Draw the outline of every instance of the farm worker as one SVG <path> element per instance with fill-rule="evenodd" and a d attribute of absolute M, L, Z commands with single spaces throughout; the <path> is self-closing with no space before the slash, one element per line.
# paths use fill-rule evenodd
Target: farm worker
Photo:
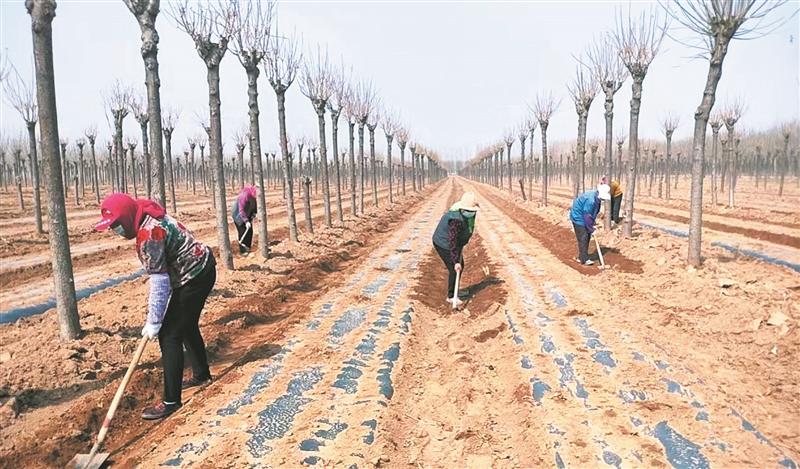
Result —
<path fill-rule="evenodd" d="M 588 247 L 590 236 L 595 232 L 595 222 L 601 206 L 601 200 L 611 200 L 610 187 L 606 184 L 601 183 L 597 186 L 597 190 L 593 190 L 585 192 L 577 197 L 573 202 L 570 212 L 570 218 L 576 235 L 579 253 L 578 262 L 585 265 L 592 265 L 593 261 L 588 258 Z"/>
<path fill-rule="evenodd" d="M 452 298 L 456 302 L 456 306 L 461 303 L 455 290 L 456 274 L 461 272 L 464 266 L 464 262 L 462 252 L 464 247 L 469 241 L 474 230 L 476 215 L 479 205 L 473 192 L 466 192 L 441 218 L 433 235 L 433 244 L 436 251 L 444 263 L 449 273 L 448 282 L 448 300 Z"/>
<path fill-rule="evenodd" d="M 610 183 L 611 207 L 611 219 L 615 224 L 619 224 L 621 220 L 620 216 L 619 216 L 623 194 L 623 191 L 619 182 L 615 180 Z"/>
<path fill-rule="evenodd" d="M 94 226 L 97 231 L 109 229 L 129 240 L 135 239 L 138 258 L 149 277 L 149 291 L 147 317 L 142 336 L 152 340 L 157 338 L 161 349 L 164 378 L 163 400 L 142 412 L 142 418 L 149 420 L 164 418 L 181 407 L 181 390 L 209 383 L 211 379 L 205 345 L 199 329 L 199 317 L 216 279 L 216 262 L 210 248 L 196 240 L 188 229 L 166 213 L 165 209 L 154 201 L 143 199 L 135 200 L 126 194 L 114 193 L 105 198 L 101 205 L 101 220 Z M 183 346 L 191 359 L 192 377 L 182 382 L 184 363 Z"/>
<path fill-rule="evenodd" d="M 238 196 L 233 202 L 231 209 L 231 214 L 238 233 L 239 245 L 240 254 L 249 253 L 252 243 L 253 232 L 252 227 L 252 222 L 257 212 L 256 187 L 252 186 L 244 186 L 241 190 Z"/>

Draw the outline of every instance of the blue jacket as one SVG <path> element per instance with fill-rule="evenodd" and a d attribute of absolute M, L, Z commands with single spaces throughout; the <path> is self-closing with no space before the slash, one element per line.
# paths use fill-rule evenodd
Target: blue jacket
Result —
<path fill-rule="evenodd" d="M 596 190 L 585 192 L 577 197 L 573 202 L 570 212 L 570 218 L 573 224 L 585 227 L 590 234 L 594 231 L 595 220 L 600 210 L 600 199 Z"/>

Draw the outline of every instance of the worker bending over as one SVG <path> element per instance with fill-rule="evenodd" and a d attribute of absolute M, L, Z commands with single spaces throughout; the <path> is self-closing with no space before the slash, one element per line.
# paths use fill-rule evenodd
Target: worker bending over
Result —
<path fill-rule="evenodd" d="M 573 202 L 570 212 L 570 219 L 572 223 L 576 237 L 578 246 L 578 262 L 585 265 L 592 265 L 594 262 L 588 258 L 588 248 L 590 236 L 595 232 L 595 223 L 601 207 L 601 200 L 611 200 L 610 187 L 606 184 L 601 183 L 597 186 L 597 190 L 593 190 L 585 192 L 577 197 Z"/>
<path fill-rule="evenodd" d="M 467 191 L 441 218 L 433 235 L 433 244 L 436 251 L 444 263 L 448 271 L 448 300 L 457 308 L 461 303 L 456 290 L 455 292 L 456 275 L 464 269 L 463 248 L 469 241 L 474 231 L 476 215 L 479 205 L 476 200 L 475 194 Z"/>

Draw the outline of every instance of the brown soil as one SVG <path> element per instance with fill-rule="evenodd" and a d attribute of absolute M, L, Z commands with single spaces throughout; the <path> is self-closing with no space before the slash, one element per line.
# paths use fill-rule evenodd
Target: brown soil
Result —
<path fill-rule="evenodd" d="M 558 257 L 565 265 L 586 275 L 598 275 L 601 271 L 595 266 L 585 266 L 575 262 L 577 248 L 574 233 L 565 227 L 551 224 L 548 220 L 521 207 L 516 204 L 494 194 L 490 189 L 482 187 L 481 196 L 485 197 L 500 209 L 506 216 L 520 221 L 526 232 L 544 245 L 550 252 Z M 604 261 L 609 268 L 622 272 L 638 274 L 642 273 L 642 263 L 628 258 L 613 248 L 603 247 Z M 594 243 L 590 242 L 589 249 L 590 256 L 599 265 L 599 260 Z"/>
<path fill-rule="evenodd" d="M 0 328 L 2 350 L 11 354 L 11 360 L 0 364 L 0 374 L 6 383 L 0 391 L 0 396 L 13 396 L 22 415 L 1 425 L 8 431 L 15 429 L 13 438 L 4 437 L 0 453 L 0 466 L 32 466 L 63 467 L 74 454 L 88 451 L 138 338 L 141 318 L 141 299 L 146 288 L 144 279 L 114 287 L 81 302 L 83 338 L 65 345 L 58 340 L 54 314 L 49 313 L 19 320 L 14 324 Z M 385 217 L 384 211 L 407 213 L 415 210 L 422 198 L 410 195 L 400 206 L 375 210 L 341 228 L 328 229 L 321 227 L 313 237 L 303 236 L 301 244 L 294 246 L 281 242 L 272 248 L 273 258 L 264 264 L 254 258 L 234 273 L 218 268 L 218 282 L 206 305 L 201 324 L 216 382 L 223 382 L 228 373 L 247 362 L 274 354 L 286 328 L 308 318 L 308 302 L 341 284 L 343 271 L 369 253 L 386 235 L 403 217 Z M 132 443 L 155 427 L 139 418 L 142 407 L 160 395 L 160 375 L 157 347 L 150 345 L 126 392 L 126 400 L 119 408 L 105 445 L 106 450 L 113 451 Z M 175 425 L 180 419 L 171 419 L 159 425 Z M 31 411 L 52 408 L 46 415 Z M 47 356 L 38 353 L 42 348 L 51 351 Z"/>
<path fill-rule="evenodd" d="M 800 249 L 800 238 L 785 234 L 779 234 L 753 229 L 738 227 L 711 221 L 703 220 L 703 227 L 714 230 L 731 233 L 740 234 L 745 236 L 751 238 Z M 674 221 L 685 224 L 689 224 L 689 218 L 681 216 L 669 214 L 642 209 L 636 209 L 636 213 L 641 213 L 649 216 Z"/>

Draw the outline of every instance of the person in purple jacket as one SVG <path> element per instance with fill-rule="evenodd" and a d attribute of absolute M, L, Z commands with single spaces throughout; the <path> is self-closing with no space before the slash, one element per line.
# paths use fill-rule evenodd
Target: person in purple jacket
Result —
<path fill-rule="evenodd" d="M 252 245 L 252 239 L 253 235 L 252 222 L 257 212 L 257 202 L 256 198 L 257 192 L 257 188 L 253 186 L 244 186 L 241 190 L 238 196 L 233 202 L 231 209 L 231 214 L 238 234 L 240 254 L 245 254 L 249 253 Z"/>
<path fill-rule="evenodd" d="M 577 197 L 573 202 L 570 212 L 570 219 L 572 223 L 577 240 L 579 255 L 577 261 L 582 264 L 591 266 L 594 262 L 588 256 L 588 250 L 589 240 L 595 230 L 595 222 L 601 207 L 601 200 L 611 200 L 610 187 L 606 184 L 601 183 L 597 186 L 597 190 L 587 191 Z"/>

